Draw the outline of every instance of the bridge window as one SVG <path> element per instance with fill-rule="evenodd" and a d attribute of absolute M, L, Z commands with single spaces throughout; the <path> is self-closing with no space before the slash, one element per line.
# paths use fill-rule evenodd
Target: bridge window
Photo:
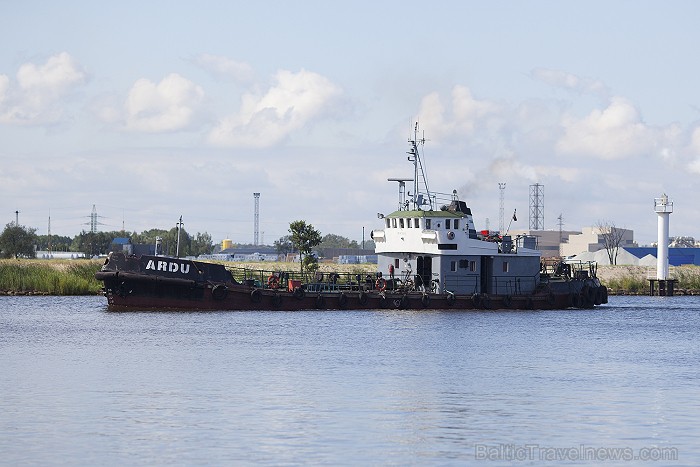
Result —
<path fill-rule="evenodd" d="M 453 223 L 453 226 L 455 230 L 458 230 L 459 228 L 459 219 L 455 219 Z"/>
<path fill-rule="evenodd" d="M 404 227 L 404 220 L 405 219 L 401 218 L 399 220 L 399 228 L 403 229 Z"/>
<path fill-rule="evenodd" d="M 457 270 L 457 262 L 455 261 L 451 261 L 450 264 L 450 269 L 453 273 L 454 272 Z"/>
<path fill-rule="evenodd" d="M 470 261 L 469 266 L 470 271 L 472 272 L 476 271 L 476 262 L 474 261 Z"/>
<path fill-rule="evenodd" d="M 407 228 L 411 228 L 411 225 L 412 223 L 410 218 L 406 219 L 406 226 Z"/>
<path fill-rule="evenodd" d="M 508 261 L 504 261 L 503 264 L 503 272 L 505 273 L 509 272 L 509 265 Z"/>
<path fill-rule="evenodd" d="M 431 219 L 427 218 L 425 220 L 425 229 L 427 230 L 432 228 L 431 225 Z"/>
<path fill-rule="evenodd" d="M 445 227 L 448 231 L 451 227 L 451 221 L 450 219 L 446 219 L 445 222 Z"/>
<path fill-rule="evenodd" d="M 390 228 L 390 219 L 387 218 L 386 220 L 385 218 L 386 228 Z"/>
<path fill-rule="evenodd" d="M 417 217 L 414 221 L 414 228 L 418 228 L 420 227 L 419 223 L 419 219 Z"/>
<path fill-rule="evenodd" d="M 396 228 L 397 227 L 397 223 L 395 218 L 393 218 L 391 219 L 392 223 L 392 228 Z"/>

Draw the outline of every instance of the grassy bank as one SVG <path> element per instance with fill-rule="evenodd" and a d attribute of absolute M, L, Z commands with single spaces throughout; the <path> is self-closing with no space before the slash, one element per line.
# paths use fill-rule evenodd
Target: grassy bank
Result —
<path fill-rule="evenodd" d="M 0 260 L 0 294 L 90 295 L 99 293 L 102 284 L 93 277 L 101 266 L 104 260 L 11 260 Z M 649 286 L 648 277 L 655 277 L 655 268 L 636 266 L 599 266 L 598 276 L 602 284 L 609 288 L 611 294 L 647 294 Z M 678 281 L 675 288 L 678 294 L 700 295 L 700 266 L 695 266 L 670 267 L 670 276 Z M 343 265 L 332 263 L 319 263 L 319 271 L 325 273 L 333 272 L 359 274 L 373 274 L 376 270 L 376 264 Z M 254 263 L 225 263 L 231 267 L 284 271 L 298 270 L 298 263 L 258 262 Z"/>
<path fill-rule="evenodd" d="M 99 293 L 102 284 L 94 278 L 95 272 L 101 267 L 103 260 L 20 260 L 10 259 L 8 260 L 0 260 L 0 294 L 35 294 L 58 295 L 90 295 Z"/>
<path fill-rule="evenodd" d="M 632 266 L 600 266 L 598 269 L 598 277 L 603 285 L 607 286 L 611 293 L 620 295 L 627 294 L 632 295 L 643 294 L 648 294 L 649 290 L 649 283 L 648 279 L 656 277 L 656 267 Z M 678 281 L 675 285 L 676 294 L 700 295 L 700 266 L 695 266 L 688 265 L 684 266 L 670 267 L 669 272 L 670 278 Z"/>

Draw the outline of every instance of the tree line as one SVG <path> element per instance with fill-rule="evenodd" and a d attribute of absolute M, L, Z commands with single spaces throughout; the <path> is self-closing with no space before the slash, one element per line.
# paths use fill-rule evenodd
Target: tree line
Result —
<path fill-rule="evenodd" d="M 49 250 L 49 242 L 51 251 L 55 252 L 61 251 L 86 253 L 90 257 L 107 253 L 115 238 L 129 238 L 132 244 L 155 244 L 156 237 L 162 237 L 163 254 L 175 256 L 177 248 L 177 226 L 169 230 L 159 229 L 150 229 L 140 233 L 124 231 L 98 232 L 89 232 L 83 231 L 72 239 L 66 236 L 52 235 L 36 235 L 36 229 L 24 226 L 12 222 L 8 224 L 0 235 L 0 256 L 4 258 L 34 258 L 37 250 Z M 214 248 L 211 235 L 206 232 L 191 235 L 185 229 L 181 227 L 179 251 L 180 256 L 194 256 L 211 253 Z"/>
<path fill-rule="evenodd" d="M 57 252 L 81 252 L 91 257 L 108 253 L 115 238 L 129 238 L 132 244 L 143 244 L 154 245 L 158 236 L 162 239 L 162 254 L 175 256 L 177 248 L 177 226 L 167 230 L 154 228 L 140 233 L 124 231 L 92 232 L 83 231 L 72 238 L 58 235 L 36 235 L 36 229 L 10 222 L 0 235 L 0 258 L 35 258 L 37 250 Z M 358 242 L 336 234 L 327 234 L 323 236 L 310 225 L 302 221 L 295 221 L 290 224 L 290 235 L 286 235 L 275 241 L 273 245 L 279 254 L 298 253 L 300 244 L 309 267 L 314 260 L 310 249 L 314 247 L 316 251 L 328 248 L 362 248 Z M 203 254 L 211 254 L 215 249 L 211 235 L 206 232 L 191 235 L 184 229 L 180 229 L 179 256 L 197 256 Z M 374 241 L 368 240 L 364 245 L 366 249 L 374 249 Z"/>
<path fill-rule="evenodd" d="M 333 249 L 343 248 L 352 249 L 359 249 L 363 246 L 356 241 L 340 235 L 334 234 L 327 234 L 319 238 L 320 242 L 315 247 L 316 250 Z M 286 235 L 273 242 L 273 245 L 278 253 L 283 254 L 294 253 L 298 252 L 292 241 L 292 235 Z M 363 248 L 372 250 L 376 247 L 373 240 L 366 240 Z M 295 229 L 304 228 L 300 224 L 296 224 Z"/>

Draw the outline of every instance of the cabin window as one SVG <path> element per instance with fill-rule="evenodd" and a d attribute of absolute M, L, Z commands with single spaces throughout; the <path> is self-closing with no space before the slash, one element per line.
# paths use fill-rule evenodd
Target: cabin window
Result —
<path fill-rule="evenodd" d="M 395 218 L 393 218 L 391 219 L 392 223 L 392 227 L 395 228 L 397 227 L 397 223 Z"/>
<path fill-rule="evenodd" d="M 471 272 L 477 271 L 476 270 L 476 262 L 474 261 L 470 261 L 469 264 L 469 268 Z"/>
<path fill-rule="evenodd" d="M 428 230 L 432 228 L 431 225 L 431 219 L 426 218 L 425 221 L 425 229 Z"/>
<path fill-rule="evenodd" d="M 404 220 L 405 219 L 401 218 L 399 220 L 399 228 L 403 229 L 404 227 Z"/>
<path fill-rule="evenodd" d="M 451 261 L 450 264 L 451 271 L 454 272 L 457 270 L 457 262 L 455 261 Z"/>
<path fill-rule="evenodd" d="M 468 269 L 469 265 L 469 261 L 465 259 L 461 260 L 459 260 L 459 268 L 462 269 Z"/>
<path fill-rule="evenodd" d="M 455 230 L 458 230 L 459 228 L 459 219 L 455 219 L 453 223 L 453 226 Z"/>
<path fill-rule="evenodd" d="M 390 219 L 387 218 L 386 220 L 385 218 L 386 228 L 390 228 Z"/>
<path fill-rule="evenodd" d="M 505 261 L 501 264 L 503 265 L 503 269 L 502 267 L 504 273 L 508 273 L 509 271 L 509 265 L 508 261 Z"/>
<path fill-rule="evenodd" d="M 400 261 L 397 257 L 394 261 L 394 266 L 397 271 L 400 265 Z"/>

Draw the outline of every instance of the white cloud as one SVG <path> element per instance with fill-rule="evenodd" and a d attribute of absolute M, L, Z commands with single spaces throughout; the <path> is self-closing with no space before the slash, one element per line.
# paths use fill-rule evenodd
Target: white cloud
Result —
<path fill-rule="evenodd" d="M 567 72 L 543 68 L 536 68 L 530 73 L 534 78 L 550 85 L 581 93 L 585 93 L 592 94 L 604 97 L 608 96 L 609 91 L 607 87 L 602 81 L 589 78 L 583 78 Z"/>
<path fill-rule="evenodd" d="M 63 117 L 63 100 L 69 95 L 71 91 L 87 81 L 87 75 L 67 52 L 63 52 L 49 58 L 46 63 L 40 66 L 32 63 L 26 63 L 20 66 L 16 75 L 17 85 L 13 87 L 7 75 L 0 75 L 0 123 L 17 124 L 38 124 L 55 123 Z"/>
<path fill-rule="evenodd" d="M 230 79 L 238 83 L 248 83 L 252 81 L 254 77 L 254 73 L 253 69 L 248 63 L 235 61 L 226 57 L 219 56 L 208 54 L 201 54 L 193 59 L 193 62 L 200 67 L 216 76 L 225 79 Z"/>
<path fill-rule="evenodd" d="M 645 155 L 654 151 L 660 145 L 659 132 L 649 127 L 642 122 L 636 108 L 626 99 L 619 97 L 614 97 L 608 106 L 601 110 L 595 109 L 582 119 L 569 115 L 563 117 L 562 122 L 564 133 L 556 144 L 556 150 L 562 153 L 597 157 L 603 159 L 619 159 L 632 156 Z"/>
<path fill-rule="evenodd" d="M 490 170 L 491 173 L 502 178 L 509 178 L 513 176 L 527 180 L 531 182 L 537 182 L 539 179 L 538 172 L 535 168 L 520 161 L 513 155 L 501 157 L 496 159 L 491 163 Z"/>
<path fill-rule="evenodd" d="M 690 171 L 694 173 L 700 174 L 700 125 L 693 130 L 691 135 L 691 139 L 688 150 L 695 158 L 688 166 Z"/>
<path fill-rule="evenodd" d="M 134 83 L 124 104 L 126 129 L 145 132 L 165 132 L 185 129 L 192 124 L 200 103 L 204 95 L 202 88 L 176 73 L 171 73 L 157 84 L 147 79 L 140 79 Z M 109 112 L 101 111 L 102 115 L 114 115 Z"/>
<path fill-rule="evenodd" d="M 339 87 L 326 78 L 318 74 L 304 70 L 295 73 L 287 70 L 279 70 L 275 76 L 273 86 L 263 95 L 248 92 L 242 96 L 242 103 L 239 113 L 222 119 L 209 135 L 209 141 L 213 144 L 223 146 L 264 147 L 271 146 L 281 141 L 291 133 L 311 123 L 326 112 L 342 91 Z"/>
<path fill-rule="evenodd" d="M 418 114 L 422 125 L 429 134 L 431 139 L 440 140 L 455 138 L 462 138 L 474 134 L 476 127 L 489 127 L 489 120 L 498 116 L 501 108 L 498 104 L 485 100 L 479 100 L 474 98 L 468 87 L 456 85 L 453 89 L 451 95 L 450 107 L 445 107 L 437 91 L 424 97 L 421 102 Z"/>

